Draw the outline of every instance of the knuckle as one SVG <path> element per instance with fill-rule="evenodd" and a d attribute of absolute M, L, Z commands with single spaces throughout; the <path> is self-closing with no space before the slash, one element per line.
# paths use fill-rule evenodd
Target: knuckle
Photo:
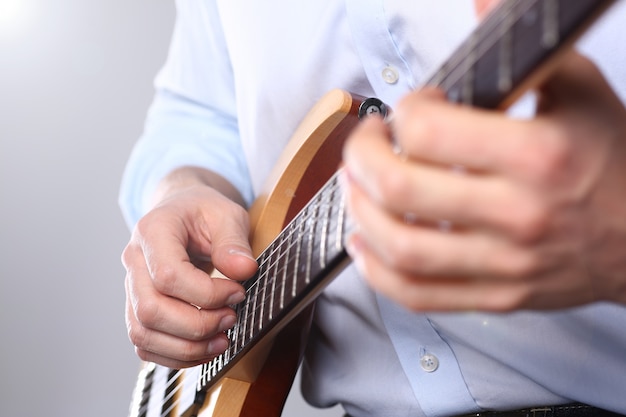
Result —
<path fill-rule="evenodd" d="M 504 221 L 508 230 L 516 241 L 528 243 L 537 241 L 545 234 L 549 227 L 552 217 L 550 211 L 545 205 L 533 202 L 529 199 L 518 204 L 507 213 L 502 213 L 506 216 Z"/>
<path fill-rule="evenodd" d="M 403 170 L 387 170 L 380 175 L 376 180 L 375 186 L 379 190 L 379 194 L 383 202 L 393 202 L 400 201 L 410 191 L 416 186 L 410 183 L 409 178 Z"/>
<path fill-rule="evenodd" d="M 516 311 L 528 306 L 533 297 L 533 292 L 528 285 L 518 286 L 515 290 L 510 292 L 508 298 L 506 297 L 504 298 L 506 302 L 502 305 L 502 311 L 509 312 Z"/>
<path fill-rule="evenodd" d="M 134 247 L 133 247 L 131 243 L 127 244 L 122 252 L 121 257 L 121 261 L 123 266 L 128 270 L 132 261 L 133 258 L 134 260 Z"/>
<path fill-rule="evenodd" d="M 201 315 L 202 311 L 199 311 L 198 319 L 196 323 L 191 330 L 190 339 L 194 341 L 200 341 L 212 336 L 216 333 L 216 326 L 213 320 L 207 320 L 205 316 Z"/>
<path fill-rule="evenodd" d="M 168 295 L 173 295 L 176 293 L 176 289 L 178 285 L 178 276 L 176 272 L 176 268 L 169 263 L 159 263 L 161 264 L 151 266 L 151 276 L 154 286 L 160 293 Z"/>
<path fill-rule="evenodd" d="M 529 284 L 523 282 L 519 283 L 501 282 L 495 286 L 493 282 L 486 281 L 482 284 L 481 289 L 474 294 L 475 297 L 473 305 L 481 310 L 506 313 L 515 311 L 528 306 L 532 295 Z"/>
<path fill-rule="evenodd" d="M 142 360 L 145 361 L 149 361 L 152 359 L 152 355 L 147 351 L 136 347 L 135 350 L 136 355 Z"/>
<path fill-rule="evenodd" d="M 153 218 L 152 211 L 138 220 L 134 228 L 132 235 L 133 240 L 137 239 L 139 241 L 145 236 L 149 234 L 149 232 L 152 228 L 152 216 Z"/>
<path fill-rule="evenodd" d="M 129 325 L 127 328 L 128 337 L 132 344 L 138 349 L 147 348 L 147 339 L 148 339 L 146 330 L 139 326 L 133 325 Z"/>
<path fill-rule="evenodd" d="M 527 251 L 516 249 L 504 249 L 491 258 L 491 269 L 495 275 L 500 276 L 510 281 L 515 281 L 520 282 L 528 279 L 536 274 L 539 270 L 541 265 L 540 261 L 536 255 Z"/>
<path fill-rule="evenodd" d="M 407 267 L 416 264 L 422 266 L 424 266 L 420 259 L 418 259 L 418 255 L 421 251 L 416 250 L 414 241 L 411 237 L 405 233 L 397 233 L 389 243 L 386 253 L 386 259 L 389 264 L 399 267 Z"/>
<path fill-rule="evenodd" d="M 540 138 L 539 142 L 534 142 L 534 146 L 530 146 L 526 153 L 524 153 L 526 165 L 532 178 L 539 183 L 552 183 L 559 180 L 567 171 L 571 162 L 572 150 L 568 136 L 566 132 L 557 128 L 546 129 Z"/>
<path fill-rule="evenodd" d="M 202 357 L 202 353 L 199 353 L 199 348 L 197 343 L 193 341 L 183 341 L 180 346 L 177 356 L 177 359 L 184 362 L 190 362 L 195 361 Z"/>
<path fill-rule="evenodd" d="M 159 303 L 152 301 L 137 301 L 134 306 L 135 316 L 138 322 L 144 327 L 150 328 L 154 328 L 158 321 L 159 313 Z"/>

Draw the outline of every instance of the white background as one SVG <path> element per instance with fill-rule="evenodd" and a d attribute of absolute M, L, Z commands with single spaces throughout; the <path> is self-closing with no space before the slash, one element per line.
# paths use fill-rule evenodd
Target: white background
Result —
<path fill-rule="evenodd" d="M 165 57 L 174 19 L 173 1 L 135 0 L 0 0 L 0 414 L 4 417 L 117 417 L 126 415 L 139 363 L 127 338 L 123 315 L 124 293 L 123 287 L 124 271 L 118 259 L 129 235 L 117 206 L 117 193 L 122 170 L 131 148 L 141 132 L 144 116 L 152 95 L 152 80 Z M 297 416 L 329 415 L 304 406 L 299 398 L 292 398 L 285 414 Z M 342 414 L 336 408 L 330 415 Z"/>

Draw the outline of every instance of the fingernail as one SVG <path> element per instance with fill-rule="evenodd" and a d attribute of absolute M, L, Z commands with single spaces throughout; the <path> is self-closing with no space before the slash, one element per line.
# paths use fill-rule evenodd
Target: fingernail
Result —
<path fill-rule="evenodd" d="M 221 319 L 218 329 L 219 332 L 223 332 L 232 328 L 235 324 L 237 319 L 236 316 L 232 315 L 227 315 Z"/>
<path fill-rule="evenodd" d="M 227 305 L 233 305 L 237 304 L 241 302 L 245 299 L 245 292 L 241 291 L 240 291 L 229 296 L 226 302 Z"/>
<path fill-rule="evenodd" d="M 255 262 L 256 262 L 256 260 L 249 252 L 238 249 L 231 249 L 228 251 L 229 255 L 242 256 L 252 260 Z"/>

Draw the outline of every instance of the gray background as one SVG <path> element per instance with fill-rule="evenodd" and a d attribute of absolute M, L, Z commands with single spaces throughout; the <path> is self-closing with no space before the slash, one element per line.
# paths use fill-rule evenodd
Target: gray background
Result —
<path fill-rule="evenodd" d="M 142 128 L 144 115 L 152 94 L 152 79 L 165 58 L 174 17 L 174 2 L 141 0 L 0 0 L 0 347 L 0 416 L 109 417 L 126 415 L 139 364 L 126 335 L 123 314 L 123 269 L 118 258 L 129 236 L 117 206 L 117 190 L 125 161 Z M 324 413 L 310 409 L 297 396 L 290 398 L 286 414 L 298 416 L 341 415 L 339 409 Z"/>

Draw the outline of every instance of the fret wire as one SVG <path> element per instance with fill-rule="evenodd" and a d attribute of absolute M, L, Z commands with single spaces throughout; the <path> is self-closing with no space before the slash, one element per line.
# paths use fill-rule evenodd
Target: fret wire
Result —
<path fill-rule="evenodd" d="M 267 272 L 266 274 L 261 275 L 258 277 L 260 278 L 255 281 L 254 286 L 255 289 L 253 299 L 252 315 L 249 328 L 250 336 L 250 340 L 252 339 L 254 335 L 255 323 L 255 317 L 257 310 L 257 306 L 258 296 L 260 284 L 260 279 L 267 276 Z M 271 258 L 271 253 L 270 255 L 270 260 Z"/>
<path fill-rule="evenodd" d="M 288 268 L 285 266 L 284 271 L 281 275 L 280 299 L 279 307 L 281 311 L 284 309 L 284 299 Z M 289 259 L 292 245 L 292 238 L 294 233 L 293 230 L 293 222 L 289 224 L 287 231 L 288 231 L 287 236 L 287 248 L 285 254 L 286 258 Z M 271 310 L 272 317 L 273 315 L 273 307 Z M 272 298 L 272 306 L 274 300 Z"/>
<path fill-rule="evenodd" d="M 336 217 L 338 221 L 336 228 L 335 244 L 335 248 L 336 252 L 340 252 L 344 246 L 343 239 L 344 241 L 344 231 L 345 209 L 345 199 L 344 194 L 340 192 L 339 202 L 338 209 L 338 213 Z M 337 176 L 334 177 L 336 180 Z"/>
<path fill-rule="evenodd" d="M 270 273 L 272 269 L 272 265 L 270 265 L 270 269 L 268 269 L 268 274 L 266 274 L 266 278 L 264 281 L 262 291 L 262 300 L 266 299 L 268 279 L 273 282 L 275 281 L 275 274 Z M 264 315 L 265 307 L 266 302 L 261 302 L 260 307 L 259 319 L 259 323 L 258 330 L 261 331 L 263 326 Z M 280 258 L 280 248 L 282 241 L 277 246 L 276 250 L 278 253 L 276 258 Z M 256 301 L 255 299 L 255 305 Z M 256 311 L 256 305 L 255 306 Z M 253 323 L 254 325 L 254 320 Z"/>
<path fill-rule="evenodd" d="M 202 384 L 204 385 L 208 383 L 208 381 L 206 377 L 206 368 L 207 368 L 206 364 L 202 364 L 201 379 Z"/>
<path fill-rule="evenodd" d="M 547 49 L 555 47 L 559 41 L 559 7 L 558 0 L 545 0 L 544 3 L 543 13 L 542 42 L 542 46 Z"/>
<path fill-rule="evenodd" d="M 273 317 L 273 311 L 275 295 L 275 291 L 277 278 L 277 275 L 274 275 L 271 280 L 271 284 L 272 284 L 270 292 L 270 298 L 269 296 L 270 301 L 269 310 L 269 320 L 271 321 Z M 281 236 L 281 243 L 279 247 L 283 245 L 284 243 L 284 237 Z M 264 315 L 264 307 L 262 307 L 262 311 L 261 316 L 263 319 Z M 264 293 L 264 300 L 265 298 L 265 291 Z M 265 304 L 264 302 L 263 305 Z"/>
<path fill-rule="evenodd" d="M 299 239 L 296 243 L 296 253 L 294 259 L 295 259 L 294 270 L 294 275 L 297 275 L 300 266 L 299 264 L 301 256 L 302 247 L 302 243 Z M 306 217 L 308 217 L 308 206 L 305 212 L 306 216 L 302 219 L 298 219 L 298 229 L 301 233 L 297 236 L 302 236 L 305 228 L 306 221 Z M 292 279 L 292 289 L 291 294 L 292 298 L 295 298 L 297 290 L 296 279 Z"/>
<path fill-rule="evenodd" d="M 232 339 L 230 335 L 228 338 L 230 342 L 229 346 L 227 350 L 230 352 L 232 349 L 232 353 L 229 353 L 229 357 L 234 357 L 236 353 L 235 354 L 236 347 L 238 343 L 239 328 L 238 319 L 236 322 L 235 326 L 231 329 L 228 331 L 231 332 L 232 337 Z M 240 312 L 240 311 L 239 307 L 237 310 L 238 316 Z"/>
<path fill-rule="evenodd" d="M 326 241 L 328 234 L 328 227 L 329 215 L 328 211 L 332 203 L 332 193 L 327 193 L 322 195 L 324 196 L 329 195 L 329 201 L 325 202 L 323 198 L 320 204 L 323 209 L 326 205 L 326 209 L 323 211 L 327 214 L 322 215 L 322 223 L 320 241 L 320 252 L 319 260 L 321 269 L 326 267 Z"/>
<path fill-rule="evenodd" d="M 249 307 L 250 303 L 248 301 L 249 297 L 249 291 L 246 291 L 247 294 L 246 294 L 243 317 L 240 318 L 244 320 L 243 321 L 242 326 L 240 326 L 241 330 L 241 337 L 240 339 L 242 349 L 246 342 L 245 338 Z"/>
<path fill-rule="evenodd" d="M 313 259 L 314 240 L 315 232 L 319 215 L 320 202 L 317 198 L 314 205 L 313 203 L 314 213 L 313 215 L 309 217 L 309 230 L 310 232 L 308 241 L 307 239 L 306 257 L 305 284 L 308 284 L 310 281 L 311 267 L 312 257 Z"/>
<path fill-rule="evenodd" d="M 498 88 L 501 93 L 505 93 L 511 90 L 513 83 L 513 64 L 512 62 L 513 34 L 511 30 L 507 30 L 502 35 L 499 51 L 498 80 Z M 512 16 L 510 14 L 506 21 L 508 27 L 513 27 L 514 23 Z"/>
<path fill-rule="evenodd" d="M 224 363 L 225 365 L 229 363 L 230 361 L 231 350 L 229 345 L 229 348 L 226 349 L 224 353 Z M 231 339 L 231 336 L 233 333 L 232 329 L 230 329 L 226 332 L 227 338 L 230 342 Z"/>
<path fill-rule="evenodd" d="M 464 61 L 467 61 L 464 71 L 462 94 L 463 103 L 469 105 L 473 103 L 474 89 L 474 78 L 475 68 L 473 63 L 477 61 L 475 56 L 477 52 L 476 53 L 476 48 L 477 38 L 475 34 L 470 37 L 468 41 L 469 45 L 469 51 L 467 59 Z"/>

